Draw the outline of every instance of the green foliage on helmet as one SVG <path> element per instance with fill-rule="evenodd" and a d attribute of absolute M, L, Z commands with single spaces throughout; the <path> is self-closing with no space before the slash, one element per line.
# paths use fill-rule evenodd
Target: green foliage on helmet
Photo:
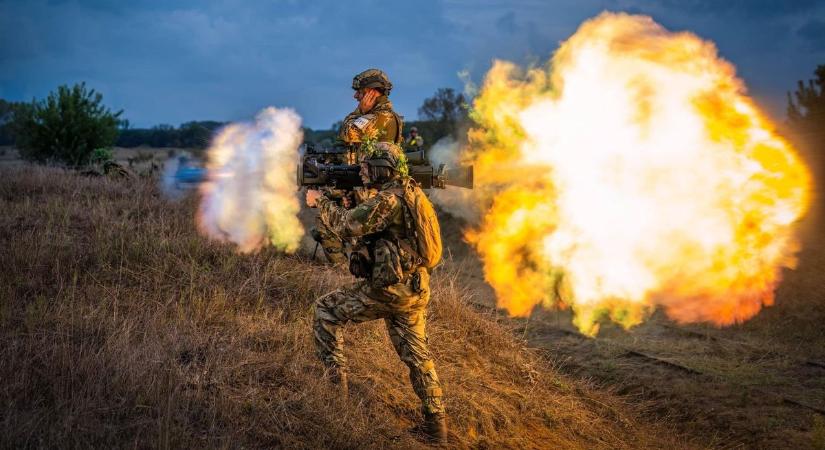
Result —
<path fill-rule="evenodd" d="M 406 156 L 404 152 L 400 152 L 400 156 L 396 163 L 396 170 L 400 175 L 405 177 L 409 175 L 408 162 Z"/>
<path fill-rule="evenodd" d="M 362 143 L 362 150 L 364 154 L 363 162 L 371 165 L 391 168 L 399 174 L 403 176 L 408 176 L 409 172 L 407 159 L 401 147 L 394 143 L 369 141 Z"/>

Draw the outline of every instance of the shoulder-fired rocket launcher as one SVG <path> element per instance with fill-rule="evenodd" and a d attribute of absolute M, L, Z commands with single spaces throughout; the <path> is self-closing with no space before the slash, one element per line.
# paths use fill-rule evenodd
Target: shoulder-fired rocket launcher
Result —
<path fill-rule="evenodd" d="M 335 189 L 347 190 L 364 185 L 359 175 L 360 165 L 356 164 L 347 164 L 347 157 L 351 151 L 346 147 L 323 147 L 310 144 L 303 144 L 301 151 L 301 160 L 297 168 L 297 183 L 299 187 L 327 187 Z M 439 188 L 443 190 L 447 186 L 453 186 L 473 189 L 473 166 L 449 168 L 444 164 L 439 164 L 437 168 L 433 166 L 427 158 L 424 151 L 406 152 L 409 176 L 416 180 L 423 189 Z"/>

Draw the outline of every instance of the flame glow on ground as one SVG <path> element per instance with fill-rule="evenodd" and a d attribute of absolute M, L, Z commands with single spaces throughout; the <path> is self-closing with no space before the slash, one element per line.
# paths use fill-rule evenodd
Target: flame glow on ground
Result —
<path fill-rule="evenodd" d="M 270 244 L 279 249 L 290 253 L 297 250 L 304 230 L 297 216 L 300 208 L 295 181 L 295 169 L 298 159 L 298 149 L 303 139 L 300 117 L 292 110 L 269 107 L 259 113 L 254 123 L 249 124 L 241 123 L 229 125 L 220 132 L 208 150 L 208 180 L 201 185 L 201 203 L 198 215 L 198 224 L 201 231 L 212 238 L 237 244 L 240 251 L 249 252 Z"/>
<path fill-rule="evenodd" d="M 594 335 L 603 316 L 628 327 L 638 324 L 658 305 L 676 322 L 710 322 L 721 325 L 744 321 L 772 302 L 782 267 L 792 267 L 797 246 L 793 225 L 807 211 L 810 173 L 748 96 L 732 65 L 719 57 L 714 45 L 690 33 L 670 33 L 648 17 L 605 13 L 587 22 L 559 48 L 546 68 L 523 71 L 511 63 L 498 61 L 487 75 L 473 112 L 478 127 L 471 131 L 464 159 L 475 165 L 477 189 L 472 195 L 484 213 L 480 226 L 466 234 L 483 259 L 486 279 L 496 290 L 499 306 L 518 316 L 527 315 L 537 305 L 573 308 L 576 326 L 585 333 Z"/>

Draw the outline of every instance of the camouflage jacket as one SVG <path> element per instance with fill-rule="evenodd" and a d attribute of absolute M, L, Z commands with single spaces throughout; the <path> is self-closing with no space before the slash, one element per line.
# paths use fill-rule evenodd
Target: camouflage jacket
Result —
<path fill-rule="evenodd" d="M 382 96 L 377 99 L 375 106 L 364 115 L 357 109 L 346 116 L 339 131 L 339 139 L 346 144 L 356 146 L 356 160 L 351 162 L 353 164 L 357 163 L 363 155 L 361 153 L 361 144 L 370 138 L 376 142 L 386 142 L 401 144 L 403 140 L 402 130 L 403 126 L 403 119 L 393 109 L 392 104 L 387 96 Z"/>
<path fill-rule="evenodd" d="M 402 189 L 407 180 L 397 179 L 383 185 L 375 195 L 352 209 L 347 210 L 339 206 L 333 201 L 323 196 L 318 199 L 319 218 L 330 230 L 343 239 L 357 238 L 358 244 L 353 248 L 353 253 L 360 253 L 370 259 L 371 267 L 371 274 L 368 278 L 372 284 L 382 287 L 405 281 L 407 276 L 418 267 L 419 260 L 414 251 L 414 237 L 408 236 L 407 223 L 412 220 L 407 209 L 398 195 L 389 191 Z"/>

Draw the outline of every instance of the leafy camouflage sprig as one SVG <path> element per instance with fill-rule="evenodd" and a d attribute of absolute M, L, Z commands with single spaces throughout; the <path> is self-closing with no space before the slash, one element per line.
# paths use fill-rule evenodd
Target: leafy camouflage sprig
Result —
<path fill-rule="evenodd" d="M 401 176 L 405 177 L 409 175 L 408 162 L 405 153 L 401 151 L 398 156 L 396 164 L 396 170 Z"/>

